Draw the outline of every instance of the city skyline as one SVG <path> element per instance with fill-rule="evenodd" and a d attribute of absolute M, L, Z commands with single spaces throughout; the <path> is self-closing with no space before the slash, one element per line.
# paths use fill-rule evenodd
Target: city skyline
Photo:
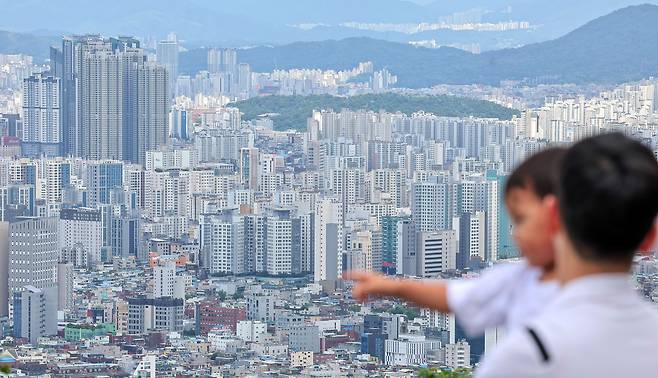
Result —
<path fill-rule="evenodd" d="M 299 44 L 248 49 L 239 43 L 200 44 L 187 38 L 185 26 L 161 25 L 148 36 L 126 36 L 140 33 L 155 19 L 128 7 L 125 13 L 145 22 L 132 33 L 111 33 L 107 25 L 76 35 L 75 25 L 36 57 L 25 53 L 38 44 L 0 54 L 0 336 L 4 337 L 0 363 L 6 359 L 15 373 L 126 376 L 410 376 L 427 367 L 469 376 L 504 338 L 505 328 L 496 326 L 473 338 L 454 315 L 415 307 L 388 297 L 361 303 L 351 297 L 351 284 L 341 278 L 346 271 L 366 271 L 414 279 L 476 279 L 488 268 L 523 262 L 506 206 L 506 179 L 523 160 L 549 147 L 566 146 L 599 133 L 622 132 L 649 147 L 658 160 L 658 60 L 642 49 L 624 58 L 635 61 L 613 81 L 603 78 L 615 59 L 599 64 L 568 48 L 596 37 L 610 22 L 658 11 L 652 4 L 622 9 L 597 18 L 630 2 L 616 1 L 564 22 L 560 27 L 547 22 L 539 40 L 548 41 L 584 18 L 593 21 L 562 38 L 533 45 L 523 36 L 513 41 L 526 47 L 502 50 L 486 41 L 492 33 L 503 39 L 538 29 L 536 20 L 506 17 L 527 15 L 519 2 L 497 2 L 484 10 L 482 2 L 442 5 L 445 12 L 420 20 L 417 11 L 435 9 L 436 2 L 419 0 L 404 14 L 383 17 L 386 6 L 366 18 L 370 2 L 313 20 L 305 7 L 270 13 L 270 19 L 299 31 Z M 369 33 L 465 35 L 476 29 L 482 40 L 450 42 L 453 48 L 443 49 L 429 37 L 416 44 L 363 39 L 357 42 L 388 53 L 356 57 L 345 40 L 305 44 L 307 32 L 333 34 L 324 21 Z M 658 302 L 658 249 L 636 258 L 633 278 L 639 294 L 649 301 Z M 533 50 L 545 49 L 574 57 L 574 63 L 556 78 L 539 67 L 521 70 Z M 207 5 L 197 0 L 189 4 L 166 4 L 185 21 Z M 658 43 L 658 29 L 643 17 L 639 27 L 649 36 L 640 46 Z M 450 74 L 481 73 L 460 81 Z M 616 35 L 605 41 L 615 47 L 622 37 Z M 251 13 L 257 20 L 270 6 Z M 401 2 L 390 0 L 389 13 Z"/>

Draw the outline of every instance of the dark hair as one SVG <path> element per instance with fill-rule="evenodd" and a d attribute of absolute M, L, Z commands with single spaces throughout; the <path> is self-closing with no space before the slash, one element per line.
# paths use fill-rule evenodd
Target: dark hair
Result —
<path fill-rule="evenodd" d="M 560 147 L 549 147 L 531 156 L 513 170 L 506 182 L 505 191 L 506 197 L 513 188 L 527 189 L 531 189 L 538 197 L 543 198 L 550 194 L 556 194 L 558 190 L 559 170 L 562 159 L 566 152 L 566 148 Z"/>
<path fill-rule="evenodd" d="M 658 163 L 650 150 L 642 144 L 619 133 L 612 133 L 587 138 L 571 147 L 564 157 L 561 171 L 559 196 L 561 216 L 568 236 L 581 257 L 590 261 L 609 262 L 631 262 L 635 252 L 653 225 L 658 211 Z"/>

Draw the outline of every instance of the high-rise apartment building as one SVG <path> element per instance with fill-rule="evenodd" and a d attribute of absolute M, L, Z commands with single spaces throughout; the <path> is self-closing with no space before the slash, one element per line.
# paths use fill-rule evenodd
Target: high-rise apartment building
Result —
<path fill-rule="evenodd" d="M 21 290 L 25 286 L 31 285 L 38 289 L 57 288 L 57 266 L 59 254 L 57 235 L 58 222 L 56 218 L 25 217 L 19 219 L 15 222 L 10 224 L 9 229 L 8 286 L 10 299 L 14 293 Z"/>
<path fill-rule="evenodd" d="M 121 56 L 114 53 L 108 43 L 104 41 L 96 41 L 87 45 L 81 57 L 81 67 L 79 73 L 80 92 L 78 97 L 80 113 L 79 136 L 79 153 L 82 157 L 95 160 L 106 159 L 123 160 L 124 156 L 123 151 L 124 113 L 130 110 L 124 108 L 123 98 L 129 96 L 129 88 L 124 87 L 124 76 L 127 72 L 124 66 L 133 62 L 123 60 Z"/>
<path fill-rule="evenodd" d="M 128 334 L 143 334 L 150 330 L 174 332 L 183 330 L 184 310 L 184 299 L 164 297 L 151 299 L 143 297 L 128 298 Z"/>
<path fill-rule="evenodd" d="M 59 158 L 53 159 L 40 160 L 39 171 L 36 188 L 36 194 L 39 198 L 43 198 L 49 203 L 62 203 L 62 195 L 65 188 L 70 185 L 72 172 L 72 165 L 70 161 Z"/>
<path fill-rule="evenodd" d="M 201 230 L 200 241 L 204 268 L 210 273 L 232 273 L 236 274 L 243 273 L 245 269 L 244 238 L 244 221 L 242 217 L 230 211 L 226 211 L 218 214 L 202 214 L 200 221 Z"/>
<path fill-rule="evenodd" d="M 61 210 L 58 225 L 58 249 L 72 248 L 77 245 L 81 246 L 85 250 L 89 260 L 88 264 L 95 265 L 101 262 L 101 255 L 104 244 L 102 219 L 100 210 L 88 208 L 70 208 Z"/>
<path fill-rule="evenodd" d="M 3 219 L 0 222 L 0 267 L 2 267 L 0 270 L 0 316 L 7 316 L 8 312 L 10 296 L 9 295 L 8 282 L 9 270 L 8 272 L 10 249 L 10 223 Z"/>
<path fill-rule="evenodd" d="M 106 39 L 97 35 L 70 36 L 63 39 L 61 55 L 58 50 L 53 50 L 53 58 L 62 60 L 54 63 L 55 67 L 61 67 L 61 116 L 63 153 L 90 159 L 112 159 L 143 162 L 145 151 L 166 142 L 168 134 L 170 80 L 165 67 L 146 62 L 146 57 L 137 40 L 129 37 L 123 37 Z M 164 52 L 165 60 L 171 65 L 169 54 Z"/>
<path fill-rule="evenodd" d="M 212 48 L 208 50 L 207 57 L 207 66 L 208 72 L 212 74 L 219 73 L 223 68 L 223 54 L 221 49 Z"/>
<path fill-rule="evenodd" d="M 267 217 L 266 222 L 266 261 L 267 273 L 273 275 L 292 274 L 292 226 L 291 211 L 286 209 L 275 209 L 272 214 Z"/>
<path fill-rule="evenodd" d="M 179 65 L 179 47 L 178 42 L 175 37 L 167 40 L 160 41 L 157 46 L 156 55 L 157 62 L 165 68 L 168 75 L 168 79 L 169 97 L 172 97 L 176 95 L 176 91 L 175 84 L 177 81 Z"/>
<path fill-rule="evenodd" d="M 486 226 L 486 213 L 478 211 L 473 213 L 465 213 L 459 218 L 453 219 L 453 229 L 459 233 L 459 251 L 457 259 L 457 269 L 464 269 L 474 264 L 477 265 L 485 261 L 485 245 L 487 229 Z"/>
<path fill-rule="evenodd" d="M 315 282 L 324 281 L 333 281 L 339 279 L 342 274 L 342 265 L 344 248 L 343 231 L 343 208 L 342 203 L 336 202 L 330 199 L 321 199 L 316 204 L 316 209 L 314 221 L 315 236 L 314 245 L 314 278 Z"/>
<path fill-rule="evenodd" d="M 123 187 L 123 163 L 116 161 L 94 161 L 87 164 L 86 184 L 87 188 L 87 206 L 91 207 L 95 207 L 99 204 L 109 204 L 111 197 L 111 190 Z"/>
<path fill-rule="evenodd" d="M 59 261 L 57 268 L 57 309 L 61 311 L 70 312 L 74 310 L 74 263 Z"/>
<path fill-rule="evenodd" d="M 137 106 L 137 135 L 136 142 L 128 140 L 124 143 L 130 153 L 126 156 L 128 160 L 144 165 L 145 161 L 146 151 L 155 150 L 159 147 L 167 144 L 169 133 L 169 98 L 167 94 L 169 93 L 167 72 L 164 67 L 149 63 L 147 63 L 137 69 L 137 95 L 138 99 Z"/>
<path fill-rule="evenodd" d="M 238 72 L 238 89 L 239 95 L 243 98 L 248 98 L 250 94 L 252 85 L 252 78 L 250 65 L 246 63 L 240 63 L 237 70 Z"/>
<path fill-rule="evenodd" d="M 23 338 L 28 339 L 30 343 L 36 345 L 40 337 L 55 335 L 57 332 L 57 319 L 54 315 L 57 310 L 57 289 L 53 287 L 43 288 L 38 288 L 31 285 L 25 285 L 14 292 L 12 297 L 13 301 L 13 314 L 14 336 L 17 338 Z"/>
<path fill-rule="evenodd" d="M 61 104 L 60 99 L 61 83 L 59 78 L 37 73 L 23 80 L 23 126 L 22 151 L 24 156 L 38 156 L 42 155 L 57 156 L 61 153 L 60 145 L 62 132 L 61 123 Z"/>
<path fill-rule="evenodd" d="M 259 150 L 256 148 L 240 148 L 240 176 L 242 185 L 246 188 L 254 190 L 258 189 L 259 177 Z"/>
<path fill-rule="evenodd" d="M 447 217 L 448 213 L 448 185 L 441 181 L 439 177 L 431 177 L 426 181 L 413 183 L 411 187 L 411 205 L 412 217 L 417 231 L 421 231 L 428 232 L 445 229 L 449 225 Z"/>

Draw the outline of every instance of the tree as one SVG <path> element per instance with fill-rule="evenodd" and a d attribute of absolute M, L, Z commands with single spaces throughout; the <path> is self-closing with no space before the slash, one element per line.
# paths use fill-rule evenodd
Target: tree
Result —
<path fill-rule="evenodd" d="M 442 95 L 437 96 L 407 95 L 389 93 L 371 94 L 348 97 L 340 97 L 328 95 L 294 96 L 270 96 L 256 97 L 229 105 L 239 108 L 244 115 L 245 120 L 257 119 L 261 114 L 272 113 L 277 114 L 272 117 L 275 129 L 280 130 L 294 129 L 299 130 L 305 130 L 307 118 L 311 116 L 313 110 L 332 109 L 337 112 L 343 109 L 396 112 L 400 112 L 410 115 L 415 112 L 423 111 L 441 116 L 456 117 L 463 117 L 470 116 L 486 118 L 511 119 L 513 115 L 519 115 L 518 111 L 487 101 L 470 98 Z"/>
<path fill-rule="evenodd" d="M 422 369 L 419 370 L 418 375 L 421 378 L 466 378 L 471 377 L 471 370 L 461 368 L 456 370 Z"/>
<path fill-rule="evenodd" d="M 233 295 L 233 299 L 236 300 L 243 299 L 244 297 L 244 291 L 245 291 L 244 287 L 238 287 L 236 290 L 235 294 Z"/>
<path fill-rule="evenodd" d="M 349 311 L 358 313 L 359 312 L 361 311 L 361 307 L 362 306 L 354 304 L 356 305 L 350 305 L 348 308 Z"/>

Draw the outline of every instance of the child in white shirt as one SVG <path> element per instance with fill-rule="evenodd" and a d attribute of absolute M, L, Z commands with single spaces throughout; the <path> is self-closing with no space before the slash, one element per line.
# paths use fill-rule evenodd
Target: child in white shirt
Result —
<path fill-rule="evenodd" d="M 454 313 L 468 335 L 482 334 L 488 328 L 503 326 L 510 330 L 523 325 L 542 310 L 557 293 L 559 288 L 555 276 L 554 256 L 550 210 L 555 198 L 561 158 L 566 150 L 562 148 L 548 148 L 532 156 L 516 168 L 509 177 L 505 189 L 505 200 L 513 225 L 513 236 L 524 259 L 516 263 L 500 263 L 484 272 L 479 278 L 447 281 L 437 280 L 425 280 L 397 279 L 371 272 L 346 272 L 344 279 L 355 281 L 352 297 L 362 302 L 371 297 L 397 297 L 425 308 Z"/>

